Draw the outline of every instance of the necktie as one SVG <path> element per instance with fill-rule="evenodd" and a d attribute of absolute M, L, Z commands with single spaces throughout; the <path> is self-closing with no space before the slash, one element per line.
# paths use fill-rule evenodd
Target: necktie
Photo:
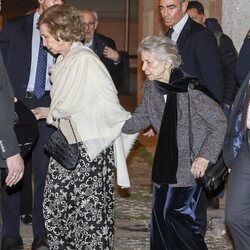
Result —
<path fill-rule="evenodd" d="M 46 72 L 47 68 L 47 52 L 44 47 L 41 38 L 40 42 L 38 58 L 36 73 L 35 84 L 34 90 L 34 94 L 38 99 L 42 97 L 44 95 L 45 91 Z"/>
<path fill-rule="evenodd" d="M 244 131 L 247 127 L 247 117 L 249 105 L 250 97 L 250 83 L 249 81 L 246 94 L 245 99 L 243 104 L 242 117 L 242 130 Z"/>
<path fill-rule="evenodd" d="M 174 31 L 174 29 L 173 28 L 169 28 L 169 29 L 166 34 L 167 37 L 171 39 L 171 36 Z"/>

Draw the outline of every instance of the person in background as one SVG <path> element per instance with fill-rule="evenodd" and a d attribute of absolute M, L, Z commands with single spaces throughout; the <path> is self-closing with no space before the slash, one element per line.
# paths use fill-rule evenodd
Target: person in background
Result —
<path fill-rule="evenodd" d="M 217 19 L 213 18 L 206 18 L 204 25 L 209 30 L 214 34 L 217 40 L 218 47 L 221 55 L 222 62 L 223 68 L 223 72 L 225 84 L 224 89 L 224 111 L 227 117 L 228 118 L 229 118 L 232 104 L 239 88 L 239 83 L 237 82 L 235 73 L 238 59 L 238 53 L 235 47 L 231 38 L 225 34 L 224 34 L 222 29 Z"/>
<path fill-rule="evenodd" d="M 223 70 L 224 82 L 224 95 L 223 100 L 224 110 L 227 117 L 229 117 L 232 103 L 233 103 L 236 94 L 239 88 L 239 86 L 236 80 L 235 73 L 238 58 L 238 54 L 230 37 L 223 33 L 223 31 L 217 19 L 213 18 L 206 18 L 203 5 L 198 1 L 189 1 L 188 5 L 187 10 L 188 15 L 195 21 L 206 27 L 210 31 L 213 33 L 217 41 L 217 43 L 221 57 Z"/>
<path fill-rule="evenodd" d="M 223 150 L 224 160 L 227 166 L 231 169 L 228 182 L 228 188 L 225 212 L 225 220 L 230 230 L 236 250 L 245 250 L 249 249 L 250 242 L 249 225 L 250 227 L 249 213 L 250 209 L 249 190 L 250 180 L 249 182 L 250 148 L 250 131 L 249 133 L 250 125 L 250 65 L 249 61 L 250 57 L 250 31 L 248 31 L 240 51 L 237 67 L 236 76 L 241 86 L 235 98 L 235 100 L 232 106 L 232 110 L 228 124 Z M 244 76 L 246 78 L 242 80 Z"/>
<path fill-rule="evenodd" d="M 236 94 L 239 88 L 239 85 L 236 80 L 235 73 L 238 58 L 238 54 L 230 37 L 223 33 L 223 31 L 217 19 L 213 18 L 206 18 L 203 5 L 198 1 L 189 1 L 188 5 L 187 10 L 188 15 L 195 21 L 205 26 L 208 30 L 212 32 L 216 38 L 218 47 L 221 57 L 223 69 L 224 83 L 224 87 L 223 108 L 227 118 L 229 118 L 232 104 L 234 100 Z M 219 209 L 219 200 L 223 198 L 224 192 L 224 187 L 225 183 L 223 183 L 216 191 L 207 193 L 208 199 L 208 206 L 214 209 Z"/>
<path fill-rule="evenodd" d="M 198 1 L 189 1 L 188 3 L 187 10 L 187 14 L 196 22 L 202 25 L 204 25 L 205 21 L 206 21 L 206 17 L 204 9 L 204 6 Z"/>
<path fill-rule="evenodd" d="M 177 43 L 183 62 L 183 67 L 184 71 L 193 76 L 197 77 L 203 85 L 204 84 L 209 89 L 217 100 L 221 103 L 223 103 L 224 84 L 221 61 L 216 41 L 213 35 L 202 25 L 194 21 L 188 16 L 186 12 L 189 0 L 158 0 L 159 4 L 159 9 L 164 23 L 166 27 L 170 28 L 166 34 L 170 38 Z"/>
<path fill-rule="evenodd" d="M 130 113 L 125 111 L 119 103 L 115 86 L 106 68 L 99 58 L 93 51 L 82 44 L 83 35 L 82 30 L 82 22 L 76 9 L 69 5 L 65 4 L 49 7 L 40 17 L 38 23 L 44 46 L 48 48 L 52 54 L 59 54 L 55 64 L 50 71 L 52 83 L 50 108 L 36 113 L 37 119 L 47 118 L 47 123 L 60 129 L 65 136 L 69 143 L 77 143 L 80 153 L 76 168 L 72 170 L 68 170 L 60 165 L 55 159 L 51 158 L 49 165 L 44 195 L 43 209 L 48 241 L 50 250 L 61 249 L 113 249 L 114 231 L 114 211 L 115 165 L 117 169 L 117 176 L 118 184 L 129 188 L 129 183 L 121 135 L 121 129 L 126 120 L 131 117 Z"/>
<path fill-rule="evenodd" d="M 169 29 L 165 36 L 167 36 L 177 43 L 178 47 L 183 63 L 183 70 L 190 75 L 198 78 L 201 83 L 205 85 L 219 102 L 223 105 L 224 85 L 223 72 L 219 53 L 215 37 L 202 25 L 194 21 L 187 15 L 186 11 L 188 4 L 188 0 L 158 0 L 160 12 L 164 23 Z M 202 227 L 203 234 L 205 234 L 207 222 L 207 203 L 206 192 L 202 191 L 201 198 L 196 211 L 197 213 L 197 220 L 198 222 L 202 221 L 203 226 Z"/>
<path fill-rule="evenodd" d="M 24 172 L 24 163 L 22 158 L 20 154 L 20 150 L 14 129 L 14 126 L 16 118 L 14 108 L 14 96 L 13 92 L 7 73 L 2 57 L 0 52 L 0 168 L 6 170 L 6 175 L 5 182 L 6 186 L 11 187 L 15 185 L 22 179 Z M 18 247 L 22 245 L 22 240 L 20 239 L 16 243 L 14 247 Z M 0 233 L 2 232 L 1 221 L 0 219 Z M 1 233 L 0 236 L 0 249 L 3 249 L 1 245 Z"/>
<path fill-rule="evenodd" d="M 203 176 L 209 162 L 215 162 L 222 148 L 226 126 L 226 119 L 222 109 L 219 104 L 207 95 L 213 95 L 203 86 L 199 82 L 197 78 L 191 77 L 181 70 L 182 60 L 175 43 L 165 36 L 148 36 L 140 43 L 138 51 L 143 62 L 142 69 L 148 78 L 143 85 L 142 101 L 130 118 L 123 126 L 122 131 L 129 134 L 140 132 L 152 125 L 159 135 L 152 170 L 153 192 L 151 232 L 151 249 L 195 249 L 200 250 L 207 249 L 202 232 L 201 224 L 196 221 L 195 211 L 200 198 L 202 187 L 196 184 L 195 179 Z M 194 157 L 191 165 L 190 161 L 191 157 L 190 146 L 194 151 Z M 191 135 L 193 139 L 193 146 L 188 142 Z M 193 125 L 188 125 L 189 121 Z"/>
<path fill-rule="evenodd" d="M 58 4 L 62 4 L 64 0 L 37 0 L 38 8 L 34 13 L 6 21 L 0 33 L 0 47 L 2 51 L 7 70 L 13 87 L 15 96 L 25 104 L 31 110 L 37 113 L 50 105 L 50 91 L 51 85 L 48 74 L 48 68 L 53 65 L 55 59 L 42 45 L 39 31 L 37 28 L 37 20 L 44 10 L 53 5 Z M 44 145 L 54 130 L 53 128 L 47 125 L 45 119 L 38 122 L 39 128 L 39 135 L 37 141 L 32 150 L 32 171 L 34 178 L 34 197 L 32 215 L 32 225 L 34 240 L 32 244 L 32 250 L 43 248 L 48 249 L 46 241 L 46 231 L 44 226 L 44 222 L 42 208 L 43 194 L 49 159 L 43 150 Z M 4 188 L 2 194 L 2 200 L 3 238 L 2 250 L 15 248 L 16 242 L 20 242 L 20 187 L 15 187 L 10 190 L 9 188 Z M 28 172 L 31 168 L 27 168 Z M 30 184 L 30 189 L 33 187 Z"/>
<path fill-rule="evenodd" d="M 245 79 L 247 75 L 250 70 L 250 59 L 249 61 L 250 55 L 250 28 L 249 31 L 247 33 L 241 48 L 240 50 L 239 57 L 237 63 L 236 73 L 236 77 L 240 85 L 242 84 Z"/>
<path fill-rule="evenodd" d="M 122 70 L 123 65 L 122 58 L 117 50 L 114 40 L 101 34 L 96 32 L 98 25 L 98 16 L 97 12 L 89 9 L 79 11 L 81 18 L 83 22 L 83 27 L 84 37 L 83 44 L 88 47 L 92 49 L 98 56 L 104 64 L 108 70 L 114 82 L 117 87 L 119 86 L 118 80 Z"/>
<path fill-rule="evenodd" d="M 250 206 L 249 194 L 250 182 L 249 176 L 250 176 L 249 168 L 250 164 L 250 103 L 249 104 L 250 96 L 250 70 L 239 90 L 235 99 L 229 121 L 225 139 L 223 154 L 225 163 L 231 170 L 229 175 L 225 213 L 225 220 L 230 230 L 236 250 L 245 250 L 249 249 L 250 241 L 250 236 L 249 232 L 250 222 L 249 218 Z"/>

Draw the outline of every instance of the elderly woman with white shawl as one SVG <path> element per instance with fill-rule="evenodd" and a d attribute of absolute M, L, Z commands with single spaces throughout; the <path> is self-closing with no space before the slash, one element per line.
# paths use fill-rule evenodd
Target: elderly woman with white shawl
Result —
<path fill-rule="evenodd" d="M 80 41 L 83 39 L 82 24 L 76 9 L 69 5 L 54 5 L 45 11 L 40 17 L 38 25 L 44 46 L 54 54 L 59 54 L 56 63 L 50 70 L 52 83 L 51 96 L 52 101 L 49 110 L 42 108 L 36 112 L 37 119 L 47 118 L 47 123 L 57 127 L 60 123 L 60 128 L 70 144 L 77 141 L 80 149 L 80 158 L 75 169 L 71 171 L 64 168 L 51 157 L 44 194 L 44 201 L 43 206 L 49 249 L 113 249 L 114 225 L 114 192 L 115 164 L 117 167 L 117 174 L 118 186 L 129 187 L 129 182 L 125 159 L 125 150 L 123 144 L 124 138 L 121 133 L 121 129 L 125 121 L 130 117 L 130 113 L 126 112 L 119 103 L 116 90 L 107 69 L 92 50 L 83 46 Z M 72 127 L 75 135 L 72 133 Z"/>

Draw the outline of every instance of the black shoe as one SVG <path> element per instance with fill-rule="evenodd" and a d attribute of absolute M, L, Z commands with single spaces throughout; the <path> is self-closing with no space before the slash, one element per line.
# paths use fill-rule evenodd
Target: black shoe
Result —
<path fill-rule="evenodd" d="M 1 250 L 23 250 L 24 248 L 22 239 L 19 235 L 17 238 L 5 237 L 5 235 L 2 239 L 2 245 Z"/>
<path fill-rule="evenodd" d="M 26 214 L 24 214 L 20 216 L 21 222 L 24 224 L 28 225 L 32 224 L 32 215 L 28 213 Z"/>
<path fill-rule="evenodd" d="M 34 239 L 33 243 L 32 244 L 32 250 L 49 250 L 49 249 L 46 238 L 45 236 L 36 236 Z"/>

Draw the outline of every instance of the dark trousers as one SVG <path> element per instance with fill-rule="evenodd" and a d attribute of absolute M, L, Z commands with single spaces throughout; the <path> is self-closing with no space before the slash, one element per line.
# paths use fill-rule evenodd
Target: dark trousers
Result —
<path fill-rule="evenodd" d="M 32 155 L 30 152 L 25 159 L 25 166 L 24 175 L 21 182 L 22 182 L 20 198 L 20 214 L 23 215 L 28 214 L 32 214 L 33 195 L 32 186 Z"/>
<path fill-rule="evenodd" d="M 49 157 L 44 153 L 43 149 L 44 145 L 49 138 L 54 129 L 46 124 L 45 120 L 39 122 L 39 134 L 38 139 L 32 151 L 32 162 L 34 181 L 34 200 L 32 214 L 32 223 L 33 233 L 34 237 L 37 236 L 46 234 L 44 223 L 42 207 L 44 186 L 46 178 L 49 160 Z M 8 188 L 5 184 L 3 187 L 2 198 L 2 215 L 3 225 L 2 229 L 3 233 L 3 236 L 12 237 L 16 237 L 20 234 L 19 229 L 20 205 L 20 191 L 21 187 L 21 183 L 12 188 Z"/>
<path fill-rule="evenodd" d="M 225 215 L 226 222 L 230 230 L 236 250 L 246 250 L 250 249 L 250 190 L 250 145 L 249 147 L 250 136 L 249 129 L 244 137 L 242 146 L 234 161 L 233 165 L 231 167 L 231 171 L 229 175 L 228 186 Z"/>
<path fill-rule="evenodd" d="M 201 233 L 201 226 L 196 221 L 195 211 L 200 197 L 201 189 L 200 187 L 170 187 L 167 185 L 160 185 L 160 187 L 154 185 L 153 194 L 152 214 L 151 231 L 151 242 L 150 249 L 153 250 L 203 250 L 207 249 L 203 236 Z"/>
<path fill-rule="evenodd" d="M 201 231 L 202 235 L 204 235 L 206 234 L 207 226 L 207 209 L 208 203 L 207 198 L 207 194 L 206 190 L 202 189 L 201 192 L 199 202 L 198 202 L 195 214 L 196 214 L 196 222 L 201 225 Z"/>

